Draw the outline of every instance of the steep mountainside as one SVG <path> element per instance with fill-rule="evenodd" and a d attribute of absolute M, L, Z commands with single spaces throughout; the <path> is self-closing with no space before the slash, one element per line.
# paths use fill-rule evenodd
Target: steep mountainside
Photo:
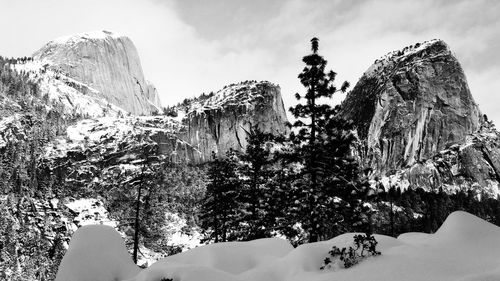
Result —
<path fill-rule="evenodd" d="M 59 38 L 48 43 L 34 54 L 35 60 L 47 61 L 50 69 L 66 74 L 71 78 L 88 85 L 95 90 L 88 93 L 106 100 L 136 115 L 143 114 L 147 115 L 159 110 L 160 106 L 158 95 L 155 88 L 145 80 L 137 51 L 131 40 L 127 37 L 118 35 L 108 31 L 99 31 L 80 34 L 72 36 Z"/>
<path fill-rule="evenodd" d="M 207 99 L 194 99 L 187 105 L 175 109 L 178 113 L 178 117 L 160 116 L 138 117 L 105 117 L 89 120 L 85 119 L 68 128 L 67 132 L 54 142 L 49 149 L 46 157 L 51 159 L 72 157 L 76 155 L 89 154 L 88 150 L 99 151 L 99 156 L 103 158 L 105 163 L 110 163 L 106 158 L 123 159 L 114 164 L 124 164 L 131 160 L 122 157 L 133 152 L 134 140 L 141 138 L 148 143 L 154 144 L 156 153 L 175 162 L 198 164 L 210 161 L 213 152 L 219 155 L 223 155 L 231 149 L 241 152 L 246 146 L 246 138 L 251 126 L 255 125 L 265 132 L 271 132 L 277 135 L 286 133 L 289 129 L 284 125 L 287 121 L 279 87 L 268 82 L 258 82 L 253 81 L 230 85 L 226 87 Z"/>
<path fill-rule="evenodd" d="M 345 117 L 353 119 L 358 126 L 360 138 L 366 139 L 370 155 L 374 158 L 369 161 L 376 167 L 385 171 L 402 167 L 426 160 L 438 151 L 443 149 L 448 145 L 465 140 L 466 135 L 479 129 L 479 111 L 468 88 L 466 79 L 460 64 L 443 41 L 435 40 L 392 53 L 377 61 L 368 69 L 352 91 L 347 96 L 343 104 Z"/>
<path fill-rule="evenodd" d="M 392 182 L 385 178 L 387 185 L 398 184 L 415 187 L 419 186 L 427 188 L 452 187 L 470 187 L 478 184 L 485 188 L 490 187 L 492 194 L 498 192 L 499 166 L 496 160 L 500 155 L 498 135 L 491 124 L 485 122 L 469 90 L 465 75 L 458 61 L 444 42 L 440 40 L 432 40 L 389 53 L 375 62 L 365 73 L 343 102 L 343 116 L 356 122 L 361 143 L 357 152 L 365 165 L 374 169 L 376 176 L 392 176 Z"/>
<path fill-rule="evenodd" d="M 279 86 L 266 81 L 259 82 L 253 81 L 248 81 L 227 86 L 207 99 L 195 100 L 185 109 L 186 113 L 182 121 L 186 128 L 185 133 L 180 133 L 179 137 L 189 143 L 199 151 L 198 158 L 193 162 L 205 162 L 210 160 L 213 152 L 219 155 L 223 155 L 231 149 L 241 152 L 246 146 L 246 139 L 251 126 L 257 126 L 260 130 L 278 135 L 286 134 L 289 130 L 286 126 L 287 118 Z"/>

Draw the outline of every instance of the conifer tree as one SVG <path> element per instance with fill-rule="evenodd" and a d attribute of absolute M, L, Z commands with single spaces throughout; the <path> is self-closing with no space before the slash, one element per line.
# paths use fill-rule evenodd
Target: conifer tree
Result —
<path fill-rule="evenodd" d="M 320 208 L 331 209 L 335 202 L 335 190 L 330 190 L 327 185 L 327 178 L 331 176 L 332 159 L 335 163 L 336 158 L 345 155 L 332 155 L 330 150 L 333 144 L 340 142 L 348 142 L 352 140 L 348 137 L 342 136 L 343 129 L 339 130 L 331 120 L 337 111 L 329 105 L 321 102 L 322 100 L 330 98 L 337 92 L 345 92 L 349 86 L 349 82 L 344 82 L 339 90 L 333 85 L 337 74 L 333 71 L 325 72 L 327 61 L 318 54 L 319 41 L 316 37 L 311 40 L 312 53 L 304 57 L 303 61 L 306 65 L 298 77 L 306 89 L 306 93 L 302 98 L 297 92 L 296 99 L 305 101 L 305 104 L 299 104 L 289 109 L 297 120 L 292 126 L 298 130 L 296 134 L 292 132 L 290 136 L 291 141 L 297 146 L 296 155 L 296 160 L 303 165 L 301 180 L 297 181 L 295 191 L 303 219 L 303 225 L 308 232 L 310 242 L 318 241 L 324 233 L 325 212 Z M 333 180 L 341 180 L 345 183 L 348 179 L 333 178 Z M 331 140 L 336 136 L 339 140 Z"/>
<path fill-rule="evenodd" d="M 214 241 L 215 243 L 228 241 L 237 239 L 236 211 L 238 207 L 236 199 L 238 192 L 238 181 L 236 171 L 237 167 L 234 158 L 234 154 L 230 151 L 227 157 L 223 158 L 218 158 L 213 154 L 214 160 L 209 164 L 208 175 L 209 182 L 207 186 L 206 194 L 202 202 L 200 221 L 205 236 L 203 240 L 204 242 Z"/>
<path fill-rule="evenodd" d="M 243 240 L 249 240 L 267 237 L 271 236 L 270 232 L 273 225 L 273 218 L 269 217 L 270 182 L 272 174 L 271 167 L 273 161 L 269 147 L 267 145 L 275 138 L 272 134 L 263 132 L 256 126 L 252 126 L 248 133 L 246 150 L 239 157 L 242 163 L 240 170 L 242 178 L 242 189 L 238 200 L 241 205 L 242 211 L 241 221 L 243 226 L 242 233 L 244 235 Z"/>
<path fill-rule="evenodd" d="M 147 233 L 143 223 L 141 223 L 145 216 L 146 211 L 143 205 L 150 194 L 152 189 L 156 188 L 157 183 L 155 176 L 157 174 L 155 170 L 155 164 L 158 160 L 157 156 L 153 155 L 152 151 L 155 149 L 155 146 L 145 146 L 143 149 L 143 155 L 141 172 L 131 179 L 128 183 L 136 188 L 136 192 L 134 220 L 133 254 L 133 259 L 136 264 L 138 260 L 139 245 L 141 241 L 141 236 L 147 235 Z"/>

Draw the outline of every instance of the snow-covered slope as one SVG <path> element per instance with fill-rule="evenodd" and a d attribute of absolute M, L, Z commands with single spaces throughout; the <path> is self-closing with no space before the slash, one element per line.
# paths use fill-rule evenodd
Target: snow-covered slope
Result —
<path fill-rule="evenodd" d="M 94 280 L 107 281 L 117 280 L 140 281 L 158 281 L 169 278 L 176 281 L 258 281 L 262 280 L 271 281 L 325 281 L 329 280 L 412 281 L 432 280 L 441 281 L 473 281 L 500 280 L 500 228 L 464 212 L 456 212 L 451 214 L 435 234 L 411 233 L 400 235 L 397 239 L 385 236 L 376 235 L 382 255 L 366 259 L 359 264 L 347 269 L 341 266 L 326 270 L 320 270 L 321 264 L 333 245 L 341 247 L 351 244 L 353 233 L 339 236 L 327 241 L 302 245 L 295 249 L 284 240 L 274 238 L 242 242 L 222 243 L 205 246 L 166 258 L 139 272 L 126 252 L 119 236 L 106 227 L 95 227 L 77 232 L 68 253 L 64 258 L 58 274 L 58 281 L 87 281 L 90 275 Z M 103 241 L 108 241 L 107 245 L 103 245 Z"/>
<path fill-rule="evenodd" d="M 251 110 L 256 106 L 259 99 L 264 99 L 265 94 L 262 90 L 262 86 L 276 87 L 278 86 L 266 81 L 256 82 L 258 81 L 246 81 L 241 83 L 231 84 L 226 86 L 222 89 L 218 91 L 209 98 L 200 100 L 196 99 L 191 103 L 187 110 L 189 115 L 195 112 L 202 113 L 208 110 L 223 110 L 228 108 L 231 106 L 242 106 L 247 107 Z"/>
<path fill-rule="evenodd" d="M 127 37 L 108 31 L 96 31 L 58 38 L 48 43 L 34 54 L 35 61 L 50 61 L 48 67 L 89 86 L 96 90 L 88 93 L 95 97 L 99 97 L 136 115 L 143 114 L 147 115 L 160 110 L 159 98 L 155 88 L 144 77 L 138 53 L 132 41 Z"/>
<path fill-rule="evenodd" d="M 97 90 L 68 76 L 68 75 L 59 70 L 52 68 L 52 63 L 48 60 L 44 59 L 42 60 L 32 60 L 17 63 L 11 66 L 18 72 L 27 74 L 30 80 L 38 85 L 42 96 L 45 100 L 47 109 L 58 107 L 62 108 L 64 114 L 77 114 L 83 117 L 114 116 L 126 114 L 126 111 L 100 97 Z"/>
<path fill-rule="evenodd" d="M 74 234 L 70 244 L 70 247 L 64 257 L 56 277 L 56 281 L 86 281 L 123 280 L 131 277 L 137 274 L 140 270 L 132 261 L 125 247 L 125 245 L 120 235 L 112 227 L 106 226 L 89 225 L 81 228 Z M 93 255 L 97 252 L 102 252 L 99 259 Z"/>
<path fill-rule="evenodd" d="M 173 118 L 165 116 L 144 116 L 142 117 L 131 116 L 127 117 L 104 117 L 93 119 L 85 119 L 78 122 L 74 125 L 68 127 L 65 135 L 58 138 L 46 147 L 44 159 L 50 161 L 65 158 L 71 155 L 88 155 L 93 154 L 103 161 L 109 164 L 108 160 L 106 160 L 108 156 L 114 159 L 111 163 L 120 163 L 125 164 L 135 159 L 134 154 L 141 153 L 141 147 L 147 143 L 154 143 L 157 147 L 156 153 L 170 159 L 175 162 L 188 162 L 193 153 L 198 153 L 190 145 L 177 137 L 178 133 L 184 130 L 183 126 L 180 122 Z M 82 156 L 86 161 L 95 162 L 95 157 L 90 157 Z"/>

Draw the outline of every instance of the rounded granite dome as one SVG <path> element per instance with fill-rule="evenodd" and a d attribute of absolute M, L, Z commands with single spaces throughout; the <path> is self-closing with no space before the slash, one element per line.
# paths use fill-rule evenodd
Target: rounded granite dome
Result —
<path fill-rule="evenodd" d="M 161 106 L 155 88 L 146 81 L 136 47 L 128 37 L 109 31 L 103 30 L 62 37 L 52 40 L 34 54 L 34 60 L 46 60 L 52 69 L 63 72 L 72 78 L 97 90 L 99 98 L 103 98 L 110 103 L 120 107 L 136 115 L 143 114 L 147 115 L 159 110 Z"/>

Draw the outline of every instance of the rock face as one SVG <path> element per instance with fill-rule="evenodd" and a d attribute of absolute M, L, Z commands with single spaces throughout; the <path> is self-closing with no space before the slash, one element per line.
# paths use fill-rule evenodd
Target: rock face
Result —
<path fill-rule="evenodd" d="M 450 145 L 464 141 L 466 136 L 479 128 L 480 112 L 470 93 L 464 73 L 459 63 L 445 43 L 440 40 L 433 40 L 390 53 L 376 62 L 367 70 L 343 103 L 343 115 L 353 120 L 358 126 L 359 137 L 365 142 L 366 149 L 363 153 L 368 164 L 383 174 L 423 162 Z"/>
<path fill-rule="evenodd" d="M 97 91 L 91 93 L 105 99 L 110 103 L 118 106 L 134 114 L 149 114 L 159 110 L 160 106 L 158 95 L 155 88 L 145 80 L 137 51 L 133 43 L 128 37 L 122 36 L 106 31 L 99 31 L 64 37 L 51 41 L 33 55 L 36 60 L 46 60 L 50 61 L 49 67 L 63 73 L 80 82 L 88 85 Z"/>
<path fill-rule="evenodd" d="M 459 63 L 442 40 L 433 40 L 390 53 L 376 62 L 367 70 L 343 103 L 342 116 L 353 120 L 357 126 L 359 140 L 359 145 L 355 150 L 364 166 L 373 169 L 372 179 L 378 178 L 386 188 L 393 186 L 403 188 L 423 188 L 427 190 L 443 189 L 452 192 L 458 189 L 473 189 L 479 193 L 494 197 L 500 194 L 500 135 L 492 123 L 482 116 L 470 93 L 464 73 Z"/>
<path fill-rule="evenodd" d="M 256 126 L 262 131 L 280 135 L 288 133 L 287 118 L 279 86 L 266 81 L 260 82 L 248 81 L 242 83 L 230 85 L 226 87 L 207 99 L 193 102 L 188 108 L 182 123 L 186 126 L 186 132 L 178 136 L 198 150 L 198 156 L 193 161 L 199 163 L 211 160 L 212 152 L 222 156 L 231 149 L 238 151 L 243 151 L 247 143 L 246 139 L 251 126 Z"/>

